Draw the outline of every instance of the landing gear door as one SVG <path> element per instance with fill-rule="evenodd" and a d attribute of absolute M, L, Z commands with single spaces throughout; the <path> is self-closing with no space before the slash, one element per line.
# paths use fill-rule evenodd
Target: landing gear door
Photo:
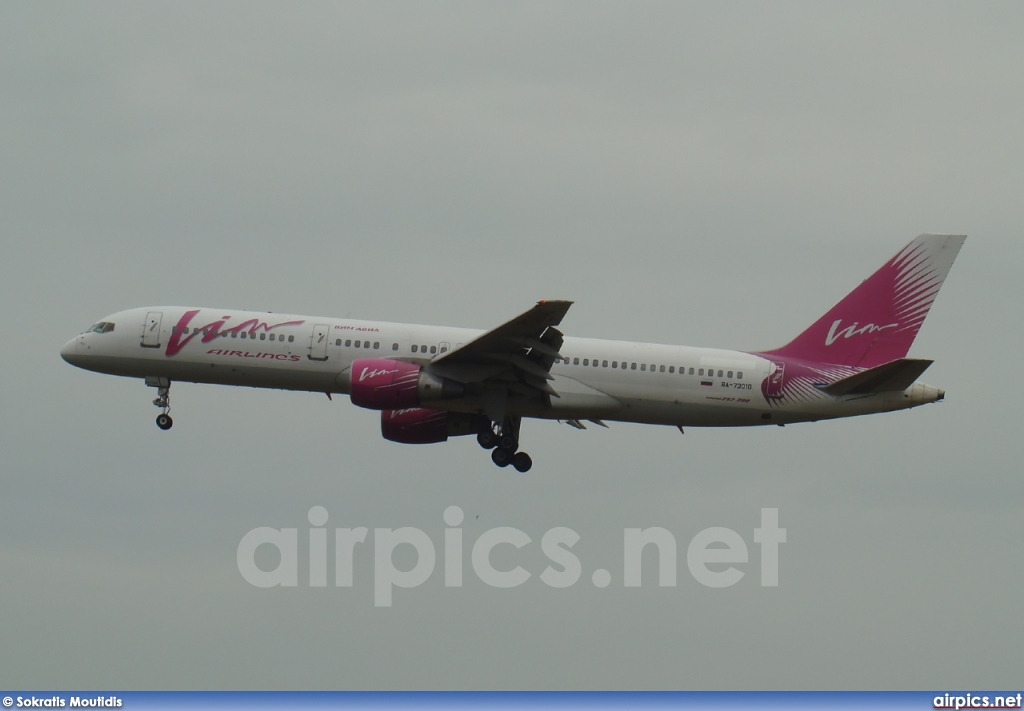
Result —
<path fill-rule="evenodd" d="M 330 331 L 330 325 L 318 324 L 314 328 L 311 338 L 310 352 L 307 358 L 314 360 L 325 361 L 328 357 L 327 353 L 328 339 Z"/>
<path fill-rule="evenodd" d="M 162 312 L 148 312 L 144 323 L 141 346 L 151 348 L 158 348 L 161 344 L 161 332 Z"/>

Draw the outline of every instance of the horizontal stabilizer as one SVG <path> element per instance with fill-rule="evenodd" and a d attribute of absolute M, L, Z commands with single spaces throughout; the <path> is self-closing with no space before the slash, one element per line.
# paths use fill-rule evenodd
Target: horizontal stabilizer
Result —
<path fill-rule="evenodd" d="M 821 388 L 824 392 L 834 396 L 855 395 L 904 391 L 914 383 L 917 379 L 933 362 L 932 360 L 903 358 L 880 365 L 844 378 Z"/>

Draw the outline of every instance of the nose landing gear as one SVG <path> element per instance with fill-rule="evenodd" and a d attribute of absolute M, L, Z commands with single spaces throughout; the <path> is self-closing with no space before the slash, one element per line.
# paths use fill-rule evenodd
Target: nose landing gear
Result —
<path fill-rule="evenodd" d="M 170 408 L 169 397 L 170 381 L 165 378 L 146 378 L 146 386 L 157 387 L 158 397 L 152 401 L 156 407 L 162 408 L 162 412 L 156 418 L 156 424 L 162 430 L 167 430 L 171 428 L 173 424 L 173 420 L 168 413 Z"/>

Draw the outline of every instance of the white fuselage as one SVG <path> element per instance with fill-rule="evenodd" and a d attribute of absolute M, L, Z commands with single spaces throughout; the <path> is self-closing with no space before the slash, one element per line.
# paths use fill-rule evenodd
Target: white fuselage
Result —
<path fill-rule="evenodd" d="M 393 359 L 423 365 L 481 335 L 481 330 L 268 313 L 164 306 L 125 310 L 109 316 L 101 323 L 114 325 L 86 332 L 67 342 L 60 354 L 72 364 L 93 371 L 157 381 L 181 381 L 331 393 L 349 393 L 354 360 L 369 358 Z M 941 399 L 942 391 L 917 383 L 903 392 L 837 397 L 819 391 L 813 377 L 786 396 L 771 397 L 765 386 L 777 365 L 767 357 L 738 351 L 571 337 L 566 337 L 559 350 L 562 357 L 550 368 L 550 385 L 558 395 L 545 404 L 534 399 L 510 397 L 506 406 L 508 415 L 568 420 L 595 419 L 685 426 L 737 426 L 792 423 L 901 409 Z M 481 412 L 479 399 L 447 400 L 438 407 L 452 412 Z M 823 384 L 855 371 L 823 367 L 816 370 Z"/>

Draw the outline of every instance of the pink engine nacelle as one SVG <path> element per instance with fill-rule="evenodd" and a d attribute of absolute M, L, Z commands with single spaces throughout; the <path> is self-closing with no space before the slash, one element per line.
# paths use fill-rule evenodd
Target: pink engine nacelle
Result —
<path fill-rule="evenodd" d="M 422 404 L 461 397 L 464 393 L 463 384 L 429 373 L 417 364 L 387 359 L 358 359 L 353 362 L 350 377 L 350 395 L 352 403 L 365 408 L 379 410 L 400 410 L 416 408 Z"/>
<path fill-rule="evenodd" d="M 408 409 L 386 410 L 381 413 L 381 431 L 384 438 L 391 441 L 408 444 L 426 444 L 446 441 L 451 436 L 476 434 L 489 425 L 489 421 L 481 415 L 448 412 L 424 408 L 410 408 Z"/>

